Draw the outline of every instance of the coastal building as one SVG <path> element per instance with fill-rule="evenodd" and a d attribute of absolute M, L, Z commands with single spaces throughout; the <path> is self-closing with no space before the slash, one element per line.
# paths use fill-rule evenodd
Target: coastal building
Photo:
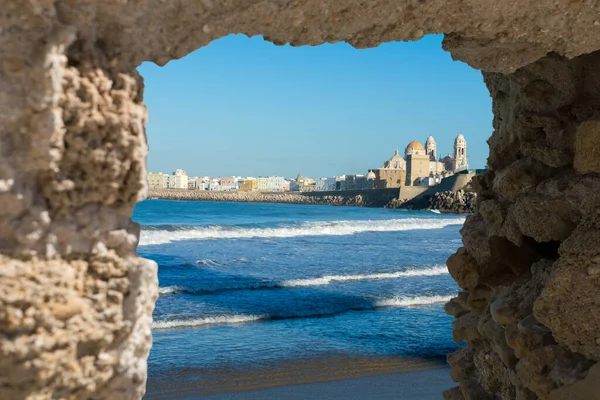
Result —
<path fill-rule="evenodd" d="M 241 191 L 247 192 L 256 191 L 258 190 L 258 183 L 257 179 L 251 178 L 246 178 L 242 184 L 240 184 L 239 189 Z"/>
<path fill-rule="evenodd" d="M 221 191 L 220 179 L 218 178 L 211 178 L 208 180 L 208 184 L 207 186 L 209 191 Z"/>
<path fill-rule="evenodd" d="M 406 178 L 406 161 L 399 154 L 397 148 L 395 154 L 388 160 L 384 162 L 382 168 L 370 170 L 372 174 L 373 186 L 375 188 L 396 188 L 404 185 Z"/>
<path fill-rule="evenodd" d="M 327 178 L 318 178 L 316 181 L 315 186 L 315 190 L 319 192 L 326 191 L 327 183 Z"/>
<path fill-rule="evenodd" d="M 194 177 L 192 178 L 188 178 L 188 189 L 191 190 L 206 190 L 206 185 L 204 181 L 204 178 L 198 177 Z"/>
<path fill-rule="evenodd" d="M 373 180 L 369 179 L 369 175 L 359 174 L 346 174 L 344 181 L 343 190 L 354 190 L 373 189 Z"/>
<path fill-rule="evenodd" d="M 169 175 L 161 173 L 154 173 L 148 172 L 147 175 L 148 189 L 167 189 L 169 186 Z"/>
<path fill-rule="evenodd" d="M 279 176 L 269 176 L 267 182 L 267 191 L 270 192 L 280 192 L 284 191 L 283 188 L 285 183 L 285 179 L 283 177 Z"/>
<path fill-rule="evenodd" d="M 258 177 L 256 181 L 257 183 L 257 190 L 261 192 L 267 192 L 268 190 L 268 177 Z"/>
<path fill-rule="evenodd" d="M 335 191 L 336 189 L 336 184 L 339 178 L 337 177 L 330 177 L 326 178 L 326 191 Z"/>
<path fill-rule="evenodd" d="M 173 175 L 168 177 L 168 189 L 188 189 L 188 177 L 186 172 L 180 169 L 174 171 Z"/>
<path fill-rule="evenodd" d="M 286 180 L 284 180 L 282 187 L 282 191 L 285 192 L 289 192 L 290 190 L 290 181 Z"/>
<path fill-rule="evenodd" d="M 436 161 L 437 157 L 437 145 L 435 140 L 433 136 L 429 136 L 426 141 L 425 147 L 425 151 L 426 153 L 429 157 L 431 161 Z"/>
<path fill-rule="evenodd" d="M 224 178 L 220 178 L 219 181 L 220 190 L 223 191 L 233 191 L 238 190 L 238 186 L 236 180 L 236 178 L 232 177 L 226 177 Z"/>
<path fill-rule="evenodd" d="M 454 157 L 453 172 L 457 173 L 456 172 L 468 169 L 467 154 L 467 146 L 466 141 L 463 135 L 459 134 L 456 138 L 454 144 Z"/>
<path fill-rule="evenodd" d="M 421 179 L 428 177 L 430 172 L 430 157 L 421 143 L 417 141 L 412 141 L 407 146 L 405 150 L 406 164 L 407 165 L 406 172 L 406 186 L 420 185 Z"/>
<path fill-rule="evenodd" d="M 290 180 L 290 191 L 301 192 L 306 192 L 315 191 L 316 183 L 314 179 L 302 177 L 299 173 L 295 180 Z"/>

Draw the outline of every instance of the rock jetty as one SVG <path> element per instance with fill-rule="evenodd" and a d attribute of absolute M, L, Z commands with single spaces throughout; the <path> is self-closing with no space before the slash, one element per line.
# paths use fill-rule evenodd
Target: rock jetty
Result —
<path fill-rule="evenodd" d="M 401 199 L 397 198 L 393 199 L 386 204 L 384 208 L 399 208 L 417 210 L 438 210 L 444 213 L 468 213 L 470 214 L 475 212 L 477 194 L 474 192 L 467 192 L 461 189 L 457 191 L 447 191 L 434 193 L 421 198 L 410 200 Z"/>
<path fill-rule="evenodd" d="M 442 212 L 455 213 L 474 213 L 475 211 L 477 194 L 473 192 L 466 192 L 462 190 L 459 190 L 455 192 L 449 191 L 436 193 L 429 198 L 429 209 L 438 210 Z"/>
<path fill-rule="evenodd" d="M 366 201 L 362 195 L 312 195 L 308 193 L 285 192 L 281 193 L 243 192 L 234 191 L 230 192 L 214 191 L 190 190 L 162 189 L 164 190 L 150 190 L 147 197 L 149 199 L 180 200 L 210 201 L 231 202 L 275 203 L 303 204 L 322 205 L 345 206 L 371 206 L 370 202 Z"/>

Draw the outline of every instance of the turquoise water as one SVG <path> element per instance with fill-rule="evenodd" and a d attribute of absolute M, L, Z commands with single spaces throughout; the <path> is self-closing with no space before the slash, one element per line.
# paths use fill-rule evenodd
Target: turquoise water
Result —
<path fill-rule="evenodd" d="M 460 246 L 459 229 L 465 217 L 414 211 L 364 208 L 276 204 L 225 203 L 147 200 L 135 207 L 134 220 L 143 225 L 139 250 L 141 256 L 155 260 L 159 266 L 160 295 L 154 313 L 153 336 L 154 343 L 149 360 L 149 380 L 179 369 L 243 368 L 283 361 L 342 355 L 371 357 L 386 356 L 418 358 L 442 358 L 457 347 L 451 338 L 451 318 L 443 312 L 443 303 L 458 292 L 458 288 L 447 272 L 444 261 Z"/>

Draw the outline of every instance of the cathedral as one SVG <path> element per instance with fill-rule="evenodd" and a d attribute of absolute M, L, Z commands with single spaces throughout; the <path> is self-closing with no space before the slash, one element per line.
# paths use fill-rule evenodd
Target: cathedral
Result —
<path fill-rule="evenodd" d="M 392 157 L 384 163 L 383 167 L 369 171 L 369 173 L 374 175 L 374 188 L 383 188 L 421 185 L 423 179 L 430 177 L 434 177 L 458 172 L 468 168 L 466 148 L 466 141 L 463 135 L 459 133 L 454 142 L 454 150 L 453 155 L 448 155 L 439 159 L 437 157 L 437 145 L 435 139 L 431 136 L 428 137 L 424 146 L 418 141 L 413 141 L 408 144 L 405 149 L 404 158 L 399 155 L 398 148 Z"/>

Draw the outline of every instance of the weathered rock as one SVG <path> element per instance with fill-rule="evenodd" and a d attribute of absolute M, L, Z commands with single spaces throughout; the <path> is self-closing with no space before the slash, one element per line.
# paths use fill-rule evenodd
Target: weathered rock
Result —
<path fill-rule="evenodd" d="M 471 312 L 460 317 L 453 322 L 454 331 L 453 332 L 453 339 L 455 342 L 459 342 L 463 340 L 467 341 L 471 341 L 482 337 L 477 328 L 478 318 L 476 314 Z"/>
<path fill-rule="evenodd" d="M 560 388 L 584 378 L 590 366 L 600 358 L 599 322 L 600 264 L 600 185 L 595 168 L 596 121 L 600 120 L 600 85 L 592 77 L 592 71 L 600 66 L 600 54 L 592 54 L 568 62 L 552 55 L 511 75 L 483 74 L 494 99 L 495 131 L 490 141 L 489 172 L 480 178 L 480 198 L 476 214 L 468 219 L 461 231 L 465 248 L 447 260 L 449 270 L 461 287 L 468 287 L 469 297 L 478 285 L 487 285 L 492 293 L 488 301 L 468 302 L 471 313 L 461 315 L 455 326 L 457 338 L 469 337 L 476 366 L 468 377 L 461 370 L 460 379 L 468 386 L 477 381 L 486 392 L 504 399 L 547 399 L 553 392 L 564 396 L 568 391 Z M 475 322 L 482 337 L 477 337 L 470 329 Z"/>
<path fill-rule="evenodd" d="M 597 380 L 597 368 L 589 369 L 599 356 L 597 251 L 600 247 L 597 127 L 600 116 L 600 38 L 599 5 L 595 2 L 557 0 L 523 1 L 358 1 L 180 1 L 3 0 L 0 15 L 0 274 L 0 399 L 136 399 L 143 396 L 153 303 L 156 296 L 156 265 L 136 258 L 135 249 L 140 230 L 130 219 L 134 204 L 145 195 L 146 119 L 142 80 L 135 70 L 144 60 L 163 65 L 230 33 L 260 34 L 273 43 L 298 45 L 345 41 L 357 47 L 374 47 L 385 41 L 418 39 L 426 34 L 445 32 L 444 47 L 454 57 L 484 70 L 483 77 L 493 99 L 494 132 L 490 140 L 489 171 L 478 181 L 480 212 L 468 220 L 462 232 L 466 254 L 475 261 L 471 269 L 468 257 L 449 258 L 453 273 L 469 291 L 455 302 L 466 308 L 470 291 L 483 283 L 494 292 L 494 302 L 502 298 L 515 307 L 519 322 L 532 313 L 551 333 L 558 343 L 528 350 L 514 368 L 506 360 L 498 328 L 492 324 L 488 307 L 470 302 L 479 311 L 461 315 L 455 324 L 455 337 L 471 341 L 475 367 L 460 374 L 459 388 L 463 399 L 585 398 Z M 504 338 L 515 347 L 519 346 L 519 324 L 508 322 Z M 446 208 L 469 209 L 464 198 L 442 203 Z M 339 204 L 368 204 L 366 198 L 340 199 L 330 199 Z M 542 258 L 527 271 L 531 249 Z M 511 249 L 511 262 L 500 260 L 500 249 Z M 524 340 L 523 348 L 541 344 Z M 501 237 L 520 249 L 510 248 Z"/>
<path fill-rule="evenodd" d="M 575 153 L 574 166 L 576 171 L 583 174 L 595 172 L 600 174 L 600 121 L 584 121 L 579 127 L 577 131 L 575 143 Z"/>
<path fill-rule="evenodd" d="M 479 281 L 478 269 L 477 264 L 474 258 L 470 256 L 465 248 L 461 246 L 456 253 L 448 258 L 447 263 L 448 270 L 452 276 L 457 282 L 462 289 L 470 289 L 474 288 L 478 285 Z"/>
<path fill-rule="evenodd" d="M 600 306 L 600 276 L 593 274 L 594 269 L 600 266 L 600 231 L 580 226 L 569 238 L 562 243 L 560 251 L 561 257 L 553 266 L 549 279 L 540 296 L 536 301 L 534 307 L 535 318 L 551 329 L 554 337 L 558 342 L 571 350 L 582 354 L 594 360 L 600 360 L 600 315 L 595 312 L 587 312 L 583 310 L 597 310 Z"/>
<path fill-rule="evenodd" d="M 446 390 L 442 393 L 443 396 L 445 400 L 464 400 L 464 398 L 461 392 L 459 387 L 454 387 L 454 388 Z"/>

